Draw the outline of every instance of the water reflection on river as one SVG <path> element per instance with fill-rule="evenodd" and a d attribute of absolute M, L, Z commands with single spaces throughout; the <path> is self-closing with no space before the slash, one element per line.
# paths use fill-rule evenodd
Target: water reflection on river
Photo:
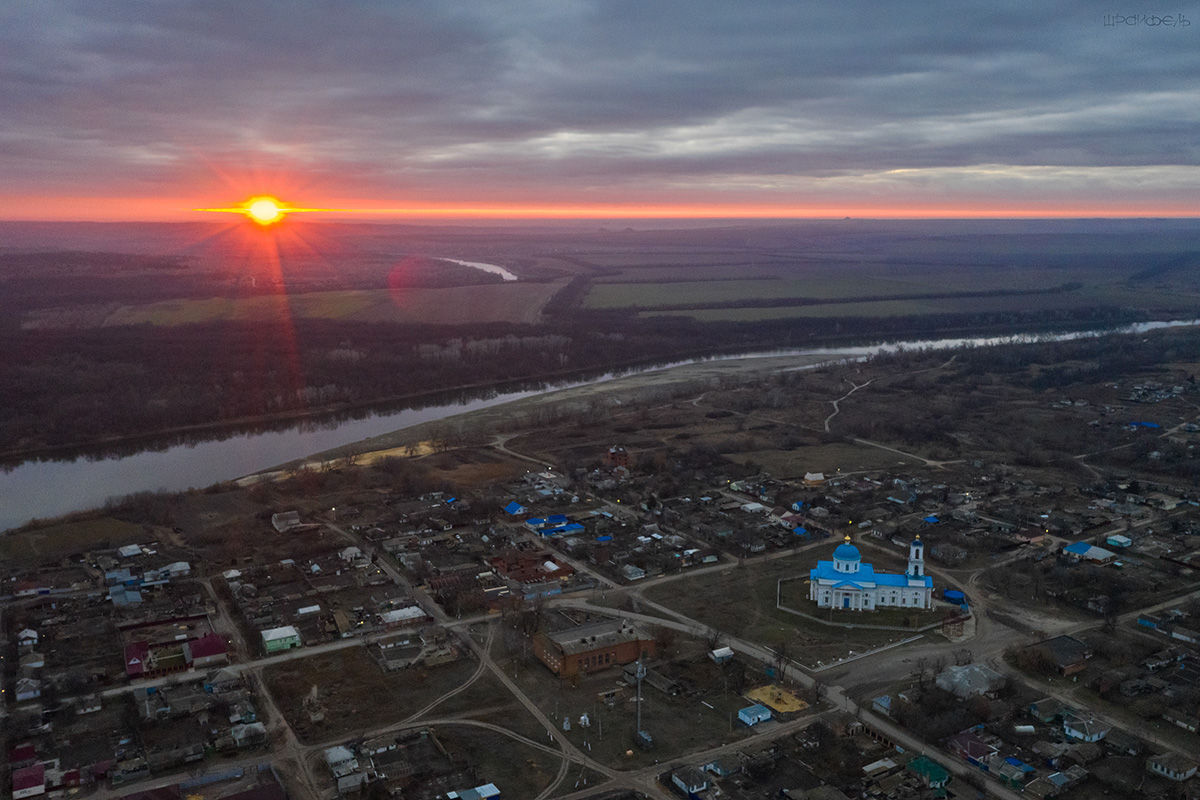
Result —
<path fill-rule="evenodd" d="M 623 375 L 660 370 L 691 363 L 738 358 L 823 355 L 862 356 L 904 348 L 944 349 L 967 345 L 982 346 L 1029 340 L 1060 340 L 1118 332 L 1143 332 L 1159 328 L 1197 325 L 1199 320 L 1142 323 L 1114 330 L 1045 335 L 988 337 L 882 343 L 868 346 L 767 351 L 705 359 L 694 359 L 615 373 L 606 373 L 584 380 L 554 384 L 532 382 L 501 392 L 493 389 L 447 396 L 430 406 L 386 412 L 359 411 L 339 418 L 276 423 L 275 429 L 215 434 L 207 441 L 166 440 L 155 446 L 142 443 L 126 444 L 124 453 L 114 449 L 81 454 L 73 460 L 44 460 L 23 462 L 0 475 L 0 530 L 11 528 L 34 517 L 47 518 L 101 505 L 110 498 L 148 490 L 182 490 L 232 479 L 329 449 L 416 425 L 554 390 L 610 380 Z"/>

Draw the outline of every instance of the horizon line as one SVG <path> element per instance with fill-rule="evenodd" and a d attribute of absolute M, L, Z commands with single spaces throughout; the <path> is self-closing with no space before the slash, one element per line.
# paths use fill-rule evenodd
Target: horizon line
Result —
<path fill-rule="evenodd" d="M 451 210 L 427 209 L 404 211 L 381 210 L 341 211 L 328 214 L 316 210 L 303 209 L 310 212 L 303 221 L 289 218 L 288 225 L 343 223 L 359 224 L 472 221 L 548 222 L 689 221 L 762 221 L 785 222 L 817 221 L 935 221 L 1138 220 L 1200 220 L 1200 213 L 1157 212 L 1057 213 L 1027 211 L 1008 213 L 985 212 L 977 213 L 891 213 L 825 214 L 679 213 L 644 214 L 592 213 L 525 214 L 496 209 Z M 179 216 L 167 218 L 104 218 L 0 217 L 1 224 L 183 224 L 198 223 L 229 224 L 213 218 Z"/>

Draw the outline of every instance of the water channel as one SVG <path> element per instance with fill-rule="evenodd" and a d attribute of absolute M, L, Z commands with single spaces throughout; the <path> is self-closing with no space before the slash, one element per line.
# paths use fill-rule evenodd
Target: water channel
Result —
<path fill-rule="evenodd" d="M 829 355 L 831 360 L 859 357 L 906 348 L 948 349 L 966 345 L 987 346 L 1018 341 L 1055 341 L 1116 333 L 1138 333 L 1160 328 L 1200 325 L 1200 320 L 1145 322 L 1113 329 L 1054 334 L 903 341 L 851 347 L 764 351 L 685 361 L 607 374 L 587 380 L 544 385 L 526 390 L 484 394 L 475 400 L 462 400 L 424 408 L 380 413 L 358 419 L 301 422 L 290 428 L 267 432 L 234 433 L 223 439 L 182 444 L 115 457 L 83 456 L 72 461 L 30 460 L 0 474 L 0 532 L 35 518 L 48 518 L 101 505 L 108 499 L 147 490 L 182 490 L 234 479 L 333 448 L 408 427 L 557 390 L 606 381 L 625 376 L 707 361 L 765 357 Z"/>

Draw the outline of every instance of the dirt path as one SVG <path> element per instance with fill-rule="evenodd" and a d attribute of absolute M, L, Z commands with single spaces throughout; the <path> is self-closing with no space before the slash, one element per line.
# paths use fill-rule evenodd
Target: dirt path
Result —
<path fill-rule="evenodd" d="M 272 468 L 262 473 L 295 469 L 305 462 L 315 464 L 382 451 L 403 454 L 403 449 L 432 439 L 436 431 L 450 425 L 494 434 L 510 425 L 512 418 L 532 413 L 538 409 L 568 406 L 583 412 L 594 402 L 629 404 L 648 392 L 689 384 L 712 386 L 726 380 L 744 380 L 786 370 L 810 368 L 843 360 L 847 355 L 842 352 L 818 355 L 769 356 L 707 361 L 625 376 L 581 386 L 551 391 L 495 406 L 409 427 L 315 454 L 309 457 Z"/>
<path fill-rule="evenodd" d="M 848 398 L 858 390 L 864 388 L 872 383 L 874 379 L 868 381 L 862 384 L 855 384 L 847 379 L 853 387 L 846 394 L 841 397 L 831 401 L 834 410 L 824 421 L 824 428 L 825 432 L 830 432 L 830 424 L 832 419 L 837 416 L 840 411 L 840 402 Z"/>

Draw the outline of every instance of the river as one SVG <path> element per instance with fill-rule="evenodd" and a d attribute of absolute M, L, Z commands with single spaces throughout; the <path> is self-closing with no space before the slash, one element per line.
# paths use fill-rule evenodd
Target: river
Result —
<path fill-rule="evenodd" d="M 81 457 L 73 461 L 28 461 L 0 474 L 0 530 L 6 530 L 35 518 L 49 518 L 102 505 L 107 499 L 149 490 L 184 490 L 234 479 L 333 448 L 409 427 L 547 392 L 604 381 L 639 372 L 650 372 L 705 361 L 763 357 L 830 355 L 831 359 L 862 357 L 903 348 L 947 349 L 966 345 L 983 346 L 1030 340 L 1061 340 L 1115 333 L 1138 333 L 1160 328 L 1200 325 L 1200 320 L 1145 322 L 1114 329 L 1054 334 L 903 341 L 852 347 L 765 351 L 707 359 L 694 359 L 617 373 L 608 373 L 591 380 L 548 384 L 540 388 L 502 393 L 477 399 L 340 421 L 306 421 L 286 430 L 238 433 L 223 439 L 184 444 L 117 457 Z"/>
<path fill-rule="evenodd" d="M 499 275 L 505 281 L 515 281 L 519 280 L 518 276 L 503 267 L 483 262 L 474 262 L 450 258 L 438 257 L 440 260 L 447 261 L 474 268 L 483 271 Z"/>

